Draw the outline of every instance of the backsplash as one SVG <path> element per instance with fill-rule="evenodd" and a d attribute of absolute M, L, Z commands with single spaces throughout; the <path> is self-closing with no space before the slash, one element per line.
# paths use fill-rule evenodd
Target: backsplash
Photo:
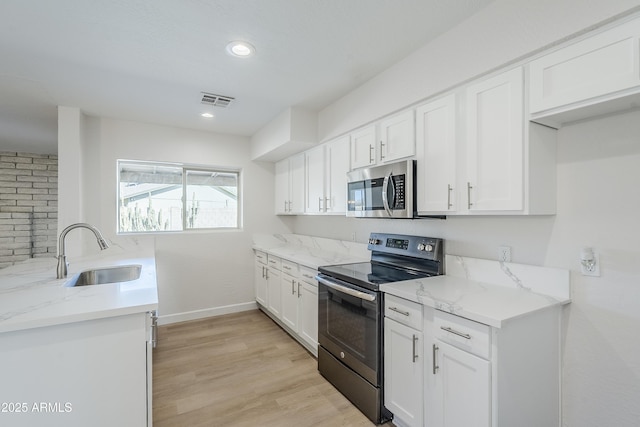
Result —
<path fill-rule="evenodd" d="M 58 205 L 58 157 L 54 155 L 8 152 L 0 152 L 0 269 L 27 259 L 37 257 L 52 257 L 56 255 L 56 244 Z"/>

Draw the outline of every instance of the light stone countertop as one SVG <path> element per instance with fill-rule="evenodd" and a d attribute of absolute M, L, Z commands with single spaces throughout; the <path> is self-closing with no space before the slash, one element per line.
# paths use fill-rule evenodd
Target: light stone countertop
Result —
<path fill-rule="evenodd" d="M 70 260 L 68 277 L 64 279 L 56 279 L 56 268 L 57 260 L 53 258 L 35 258 L 0 270 L 0 332 L 7 332 L 130 314 L 156 310 L 158 304 L 155 259 L 146 254 L 117 252 L 108 250 L 98 255 Z M 142 264 L 140 279 L 126 282 L 74 287 L 65 287 L 65 283 L 78 273 L 88 269 L 127 264 Z"/>
<path fill-rule="evenodd" d="M 462 257 L 446 255 L 446 275 L 380 285 L 383 292 L 494 327 L 501 328 L 509 321 L 534 312 L 570 303 L 570 278 L 567 270 Z"/>
<path fill-rule="evenodd" d="M 316 270 L 320 266 L 361 262 L 366 262 L 370 260 L 370 254 L 366 244 L 301 235 L 291 234 L 284 234 L 262 235 L 258 234 L 253 236 L 253 249 L 262 251 L 267 253 Z"/>

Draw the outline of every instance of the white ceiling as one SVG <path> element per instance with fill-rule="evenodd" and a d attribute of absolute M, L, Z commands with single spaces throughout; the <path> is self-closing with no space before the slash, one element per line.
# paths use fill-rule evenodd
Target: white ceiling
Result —
<path fill-rule="evenodd" d="M 56 0 L 0 0 L 0 150 L 56 153 L 57 135 L 57 105 L 79 107 L 88 115 L 124 119 L 248 136 L 254 133 L 289 106 L 299 106 L 318 111 L 479 10 L 491 0 Z M 199 114 L 209 108 L 200 103 L 200 91 L 236 97 L 234 104 L 226 110 L 215 108 L 213 119 L 203 119 Z M 251 42 L 256 48 L 255 57 L 248 59 L 233 58 L 225 52 L 226 43 L 238 39 Z"/>

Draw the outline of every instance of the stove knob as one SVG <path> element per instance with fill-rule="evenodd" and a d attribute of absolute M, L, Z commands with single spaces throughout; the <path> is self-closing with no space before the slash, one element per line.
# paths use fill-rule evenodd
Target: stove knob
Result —
<path fill-rule="evenodd" d="M 432 252 L 433 250 L 433 246 L 429 244 L 425 245 L 425 246 L 424 250 L 428 252 Z"/>
<path fill-rule="evenodd" d="M 381 242 L 380 241 L 379 239 L 371 238 L 369 240 L 369 244 L 373 245 L 377 245 Z"/>
<path fill-rule="evenodd" d="M 417 250 L 420 251 L 424 251 L 425 249 L 425 245 L 424 243 L 420 243 L 417 247 Z"/>

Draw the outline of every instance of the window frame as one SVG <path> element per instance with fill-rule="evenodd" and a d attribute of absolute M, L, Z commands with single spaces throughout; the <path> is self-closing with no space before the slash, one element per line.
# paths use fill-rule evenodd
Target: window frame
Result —
<path fill-rule="evenodd" d="M 242 168 L 234 168 L 195 164 L 156 161 L 121 159 L 117 159 L 116 164 L 116 235 L 139 235 L 162 234 L 191 233 L 205 232 L 238 231 L 243 229 L 243 187 L 243 177 Z M 181 205 L 182 213 L 181 230 L 124 231 L 120 230 L 121 185 L 120 178 L 121 164 L 131 164 L 145 166 L 172 167 L 182 169 L 182 196 Z M 206 227 L 201 227 L 193 228 L 187 227 L 187 207 L 188 199 L 186 190 L 187 186 L 187 171 L 202 172 L 209 172 L 230 173 L 236 175 L 237 185 L 237 193 L 236 226 Z"/>

